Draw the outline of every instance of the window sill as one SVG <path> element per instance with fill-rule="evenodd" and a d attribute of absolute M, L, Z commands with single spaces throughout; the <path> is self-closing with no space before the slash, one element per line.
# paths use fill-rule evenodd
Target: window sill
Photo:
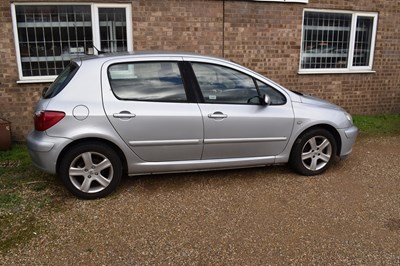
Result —
<path fill-rule="evenodd" d="M 373 70 L 350 70 L 346 69 L 344 70 L 300 70 L 299 69 L 298 74 L 302 75 L 317 74 L 373 74 L 377 72 Z"/>
<path fill-rule="evenodd" d="M 38 83 L 52 83 L 55 79 L 57 77 L 48 77 L 50 78 L 34 79 L 27 79 L 17 80 L 16 82 L 17 84 L 21 84 Z"/>
<path fill-rule="evenodd" d="M 310 1 L 308 0 L 254 0 L 252 1 L 261 2 L 279 2 L 294 3 L 304 3 L 306 4 Z"/>

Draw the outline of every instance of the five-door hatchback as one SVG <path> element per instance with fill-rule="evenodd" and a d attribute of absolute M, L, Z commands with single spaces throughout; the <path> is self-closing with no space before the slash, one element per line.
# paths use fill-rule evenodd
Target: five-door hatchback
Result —
<path fill-rule="evenodd" d="M 79 197 L 89 199 L 106 196 L 114 190 L 124 174 L 133 175 L 232 168 L 287 163 L 297 172 L 304 175 L 316 175 L 326 170 L 336 157 L 345 158 L 351 151 L 359 130 L 353 125 L 351 116 L 338 106 L 319 99 L 288 90 L 268 79 L 244 67 L 223 59 L 192 54 L 170 53 L 128 53 L 86 57 L 73 60 L 48 89 L 44 89 L 42 99 L 38 102 L 34 116 L 35 129 L 28 135 L 28 146 L 34 164 L 45 171 L 58 174 L 69 191 Z"/>

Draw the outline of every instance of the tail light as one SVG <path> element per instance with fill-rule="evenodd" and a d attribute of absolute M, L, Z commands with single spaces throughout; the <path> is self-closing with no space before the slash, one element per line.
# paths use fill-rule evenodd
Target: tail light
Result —
<path fill-rule="evenodd" d="M 52 111 L 42 111 L 34 114 L 34 122 L 35 130 L 40 131 L 44 131 L 48 129 L 56 124 L 65 117 L 65 113 L 64 112 Z"/>

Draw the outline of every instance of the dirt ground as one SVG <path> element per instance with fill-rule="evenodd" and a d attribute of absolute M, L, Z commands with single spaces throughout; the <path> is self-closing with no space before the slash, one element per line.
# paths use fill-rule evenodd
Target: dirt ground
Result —
<path fill-rule="evenodd" d="M 325 174 L 315 177 L 307 177 L 296 175 L 286 166 L 185 174 L 176 174 L 127 178 L 111 197 L 94 201 L 83 201 L 67 195 L 62 210 L 42 215 L 47 230 L 36 235 L 28 244 L 15 248 L 0 258 L 0 264 L 5 265 L 220 265 L 286 265 L 291 264 L 338 265 L 400 265 L 400 136 L 379 138 L 362 138 L 357 141 L 352 154 L 347 160 L 336 163 Z"/>

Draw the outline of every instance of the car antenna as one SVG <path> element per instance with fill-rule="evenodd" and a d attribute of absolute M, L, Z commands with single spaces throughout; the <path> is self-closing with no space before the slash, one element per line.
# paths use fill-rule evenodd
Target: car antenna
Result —
<path fill-rule="evenodd" d="M 105 54 L 106 52 L 99 50 L 96 46 L 92 45 L 94 49 L 99 53 L 97 54 Z"/>

